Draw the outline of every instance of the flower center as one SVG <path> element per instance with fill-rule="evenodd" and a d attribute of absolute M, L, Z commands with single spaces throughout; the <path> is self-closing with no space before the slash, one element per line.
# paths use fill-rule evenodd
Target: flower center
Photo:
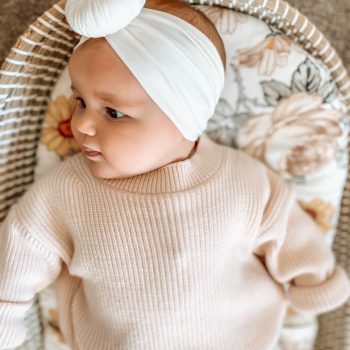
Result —
<path fill-rule="evenodd" d="M 275 45 L 274 39 L 270 39 L 266 47 L 269 49 L 274 49 Z"/>
<path fill-rule="evenodd" d="M 58 128 L 59 133 L 64 137 L 68 138 L 69 137 L 73 137 L 73 133 L 72 132 L 70 123 L 70 119 L 66 120 L 65 120 L 59 123 Z"/>

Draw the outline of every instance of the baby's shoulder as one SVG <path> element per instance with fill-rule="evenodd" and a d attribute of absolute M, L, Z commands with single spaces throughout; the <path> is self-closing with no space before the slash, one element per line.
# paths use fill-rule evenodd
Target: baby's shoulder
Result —
<path fill-rule="evenodd" d="M 80 154 L 76 154 L 72 156 L 65 159 L 59 163 L 52 167 L 47 170 L 46 172 L 36 175 L 33 183 L 29 187 L 26 191 L 51 193 L 54 192 L 61 192 L 69 188 L 72 183 L 75 182 L 75 177 L 73 164 L 79 162 Z"/>
<path fill-rule="evenodd" d="M 260 160 L 239 149 L 230 148 L 228 151 L 227 164 L 228 167 L 227 172 L 232 180 L 231 182 L 237 190 L 250 198 L 258 198 L 261 203 L 265 203 L 271 196 L 276 200 L 291 198 L 295 195 L 293 188 L 284 180 L 282 176 L 269 167 Z"/>
<path fill-rule="evenodd" d="M 267 172 L 269 171 L 267 167 L 263 162 L 258 159 L 239 149 L 228 147 L 227 153 L 228 153 L 226 165 L 236 178 L 237 176 L 242 180 L 250 181 L 252 183 L 256 181 L 267 181 Z"/>

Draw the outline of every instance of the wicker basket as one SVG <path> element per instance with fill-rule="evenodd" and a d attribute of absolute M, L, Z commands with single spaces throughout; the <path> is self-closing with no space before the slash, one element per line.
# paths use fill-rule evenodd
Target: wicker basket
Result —
<path fill-rule="evenodd" d="M 0 149 L 1 154 L 0 173 L 0 221 L 4 219 L 10 208 L 22 195 L 34 179 L 34 170 L 36 163 L 36 153 L 42 124 L 51 93 L 61 73 L 66 66 L 75 45 L 81 37 L 71 30 L 65 19 L 64 9 L 66 0 L 61 0 L 30 25 L 18 39 L 1 67 L 0 76 L 0 130 L 1 134 Z M 330 71 L 346 105 L 350 107 L 350 82 L 348 74 L 336 52 L 322 34 L 306 17 L 283 1 L 277 0 L 249 0 L 195 1 L 188 0 L 189 4 L 201 4 L 221 6 L 252 15 L 279 28 L 288 36 L 294 39 L 298 44 L 324 63 Z M 346 331 L 350 324 L 350 305 L 346 303 L 344 307 L 319 317 L 319 333 L 316 345 L 317 350 L 335 350 L 350 349 L 350 332 Z M 338 263 L 350 273 L 350 214 L 350 179 L 348 175 L 343 195 L 334 248 Z M 41 332 L 36 303 L 27 318 L 31 338 L 21 349 L 43 349 L 40 337 Z"/>

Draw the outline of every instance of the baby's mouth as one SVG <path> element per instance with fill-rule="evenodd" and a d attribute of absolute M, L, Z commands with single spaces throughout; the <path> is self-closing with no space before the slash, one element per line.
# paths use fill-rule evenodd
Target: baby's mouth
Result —
<path fill-rule="evenodd" d="M 102 153 L 98 151 L 96 151 L 86 147 L 83 147 L 83 151 L 86 156 L 91 157 L 96 157 L 102 155 Z"/>

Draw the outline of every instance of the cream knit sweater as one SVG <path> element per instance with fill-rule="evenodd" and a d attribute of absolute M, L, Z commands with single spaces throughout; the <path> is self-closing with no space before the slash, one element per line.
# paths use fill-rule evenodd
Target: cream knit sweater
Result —
<path fill-rule="evenodd" d="M 97 179 L 89 172 L 86 159 L 81 153 L 73 156 L 35 182 L 11 209 L 1 227 L 0 238 L 0 349 L 18 346 L 25 340 L 24 316 L 31 304 L 35 294 L 54 281 L 57 290 L 61 328 L 72 349 L 91 350 L 270 350 L 276 342 L 288 303 L 301 310 L 322 313 L 338 307 L 349 298 L 350 286 L 346 273 L 335 264 L 334 256 L 313 220 L 296 204 L 294 192 L 276 175 L 244 152 L 214 143 L 203 133 L 196 152 L 190 159 L 169 164 L 153 171 L 124 179 Z"/>

